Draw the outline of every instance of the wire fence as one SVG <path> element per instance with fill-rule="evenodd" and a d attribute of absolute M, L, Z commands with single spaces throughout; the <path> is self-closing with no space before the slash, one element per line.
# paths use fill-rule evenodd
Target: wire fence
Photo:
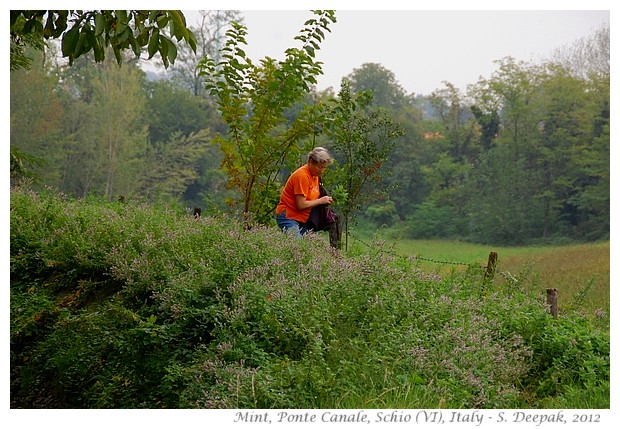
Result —
<path fill-rule="evenodd" d="M 490 281 L 497 274 L 501 275 L 507 282 L 516 284 L 517 280 L 509 271 L 498 271 L 497 266 L 498 256 L 497 252 L 490 252 L 486 266 L 477 263 L 456 261 L 452 260 L 446 260 L 429 257 L 423 257 L 416 255 L 408 257 L 398 253 L 390 249 L 386 249 L 381 245 L 374 245 L 369 244 L 358 236 L 352 235 L 352 238 L 372 250 L 376 250 L 379 246 L 382 252 L 398 258 L 405 258 L 432 263 L 439 265 L 447 265 L 460 266 L 470 268 L 478 266 L 485 275 L 485 280 Z"/>
<path fill-rule="evenodd" d="M 437 258 L 422 257 L 416 255 L 409 257 L 416 260 L 420 260 L 435 263 L 441 265 L 453 265 L 469 267 L 475 264 L 456 261 L 451 261 L 436 259 Z M 368 243 L 357 236 L 351 235 L 352 238 L 362 244 L 368 248 L 372 250 L 377 250 L 377 245 L 374 246 Z M 386 249 L 382 246 L 380 246 L 383 253 L 389 254 L 395 257 L 406 257 L 390 249 Z"/>
<path fill-rule="evenodd" d="M 517 284 L 518 280 L 509 271 L 501 271 L 497 269 L 498 256 L 497 252 L 491 251 L 488 258 L 487 265 L 479 265 L 483 274 L 483 283 L 488 284 L 493 281 L 495 274 L 502 276 L 508 284 Z M 373 246 L 356 236 L 351 237 L 372 250 L 376 250 L 379 247 L 382 252 L 386 253 L 398 258 L 404 258 L 423 261 L 443 265 L 451 265 L 468 267 L 468 268 L 477 266 L 479 264 L 473 263 L 468 263 L 457 261 L 450 261 L 427 257 L 422 257 L 415 255 L 411 257 L 407 257 L 396 252 L 390 249 L 385 249 L 383 245 L 379 246 Z M 558 290 L 550 287 L 547 291 L 547 303 L 550 313 L 554 318 L 558 318 Z"/>

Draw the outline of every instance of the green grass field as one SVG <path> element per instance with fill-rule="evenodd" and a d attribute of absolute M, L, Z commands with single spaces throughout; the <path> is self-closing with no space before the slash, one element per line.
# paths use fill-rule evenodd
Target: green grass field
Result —
<path fill-rule="evenodd" d="M 603 242 L 556 246 L 496 247 L 457 241 L 437 240 L 393 240 L 381 238 L 384 242 L 383 247 L 399 255 L 418 258 L 420 270 L 432 273 L 444 274 L 453 270 L 466 269 L 468 265 L 474 264 L 486 267 L 490 252 L 498 252 L 496 283 L 501 283 L 508 275 L 518 279 L 527 276 L 530 284 L 542 293 L 548 288 L 558 288 L 558 301 L 560 309 L 580 310 L 593 315 L 599 308 L 609 315 L 610 291 L 610 241 Z M 369 242 L 367 238 L 357 238 L 353 233 L 351 243 L 362 248 L 367 247 Z"/>

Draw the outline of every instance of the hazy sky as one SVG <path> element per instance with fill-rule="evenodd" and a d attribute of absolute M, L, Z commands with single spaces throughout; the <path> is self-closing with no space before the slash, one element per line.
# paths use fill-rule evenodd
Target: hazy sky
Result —
<path fill-rule="evenodd" d="M 323 62 L 323 75 L 319 79 L 318 87 L 339 89 L 341 79 L 365 63 L 378 63 L 395 74 L 397 80 L 408 93 L 427 94 L 443 86 L 443 81 L 447 81 L 464 90 L 468 84 L 476 83 L 480 77 L 489 78 L 496 68 L 494 61 L 510 56 L 518 60 L 537 62 L 550 56 L 555 49 L 568 45 L 582 37 L 591 35 L 604 23 L 610 23 L 610 10 L 343 10 L 335 8 L 337 20 L 317 53 L 317 60 Z M 284 51 L 289 47 L 301 46 L 294 39 L 306 20 L 313 17 L 310 4 L 305 10 L 241 10 L 248 31 L 246 53 L 255 63 L 266 56 L 282 60 Z M 191 26 L 193 17 L 198 15 L 190 11 L 184 11 Z"/>

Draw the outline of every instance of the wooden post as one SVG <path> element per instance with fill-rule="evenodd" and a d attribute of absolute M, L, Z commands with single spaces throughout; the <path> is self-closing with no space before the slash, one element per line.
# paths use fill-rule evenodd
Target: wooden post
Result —
<path fill-rule="evenodd" d="M 493 280 L 495 274 L 498 256 L 497 252 L 490 252 L 489 254 L 488 261 L 485 274 L 485 282 L 489 282 Z"/>
<path fill-rule="evenodd" d="M 336 217 L 336 222 L 330 226 L 329 231 L 328 229 L 330 246 L 338 250 L 341 250 L 341 243 L 342 239 L 341 237 L 342 233 L 341 230 L 341 226 L 339 217 Z"/>
<path fill-rule="evenodd" d="M 551 314 L 554 318 L 557 318 L 558 314 L 558 307 L 557 303 L 558 291 L 556 288 L 548 288 L 546 289 L 547 293 L 547 303 L 549 306 L 549 310 Z"/>

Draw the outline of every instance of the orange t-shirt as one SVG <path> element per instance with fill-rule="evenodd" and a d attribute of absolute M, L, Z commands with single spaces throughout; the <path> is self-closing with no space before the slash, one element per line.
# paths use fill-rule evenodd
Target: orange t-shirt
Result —
<path fill-rule="evenodd" d="M 286 209 L 286 217 L 304 223 L 306 222 L 311 212 L 311 208 L 303 210 L 298 210 L 296 204 L 296 195 L 303 195 L 309 201 L 317 199 L 320 195 L 319 184 L 319 176 L 312 176 L 307 163 L 292 173 L 288 179 L 283 189 L 279 203 L 276 208 L 276 214 L 280 214 Z"/>

